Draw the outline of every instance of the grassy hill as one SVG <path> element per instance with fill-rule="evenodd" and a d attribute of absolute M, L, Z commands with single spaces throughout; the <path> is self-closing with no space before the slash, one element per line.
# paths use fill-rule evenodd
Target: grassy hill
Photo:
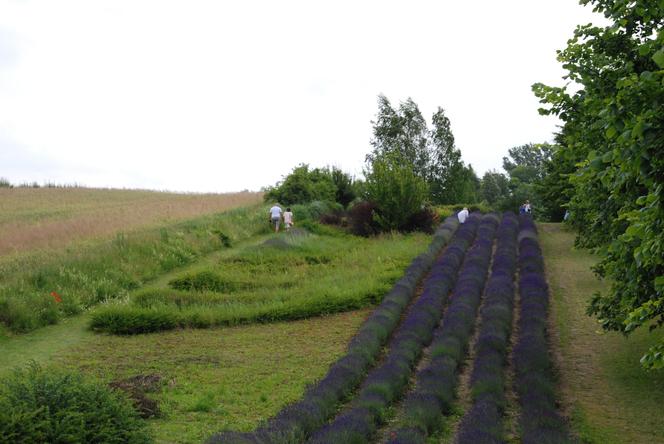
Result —
<path fill-rule="evenodd" d="M 0 188 L 0 257 L 18 253 L 22 254 L 37 249 L 65 247 L 77 242 L 112 237 L 119 231 L 127 232 L 133 230 L 161 225 L 259 203 L 262 199 L 262 193 L 247 192 L 220 194 L 191 194 L 137 190 L 101 189 L 72 187 L 68 188 Z"/>
<path fill-rule="evenodd" d="M 242 193 L 219 195 L 192 195 L 129 190 L 102 190 L 81 188 L 0 189 L 0 333 L 29 331 L 80 313 L 101 302 L 122 298 L 131 290 L 164 273 L 192 262 L 209 252 L 223 248 L 227 239 L 240 240 L 269 229 L 259 209 L 261 193 Z"/>

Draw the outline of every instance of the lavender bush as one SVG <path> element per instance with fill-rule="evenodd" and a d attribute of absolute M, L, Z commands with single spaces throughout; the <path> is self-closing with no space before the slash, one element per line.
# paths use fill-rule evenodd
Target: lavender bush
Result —
<path fill-rule="evenodd" d="M 464 245 L 460 243 L 450 245 L 438 266 L 434 266 L 431 276 L 426 282 L 422 296 L 418 300 L 390 344 L 390 351 L 383 365 L 374 370 L 367 378 L 351 408 L 313 436 L 311 442 L 320 443 L 341 442 L 344 431 L 342 425 L 350 417 L 355 416 L 355 411 L 369 410 L 373 415 L 365 419 L 371 422 L 365 428 L 366 434 L 352 437 L 353 442 L 367 442 L 374 430 L 384 419 L 385 413 L 390 404 L 399 397 L 407 385 L 414 365 L 420 356 L 424 346 L 431 341 L 434 329 L 439 322 L 449 292 L 453 285 L 462 261 L 466 270 L 473 268 L 477 259 L 471 252 L 477 250 L 488 243 L 490 249 L 491 242 L 486 239 L 491 238 L 495 229 L 496 220 L 494 216 L 487 216 L 482 219 L 475 242 L 464 262 L 464 254 L 471 239 Z M 477 219 L 475 215 L 468 221 L 472 224 L 477 224 Z M 469 229 L 465 225 L 461 230 Z"/>
<path fill-rule="evenodd" d="M 474 230 L 477 226 L 476 222 L 466 223 L 457 231 L 458 221 L 456 217 L 450 217 L 437 229 L 427 251 L 416 257 L 401 278 L 362 325 L 350 342 L 346 354 L 332 364 L 325 377 L 307 389 L 302 399 L 287 406 L 255 431 L 246 433 L 227 431 L 215 434 L 207 442 L 212 443 L 290 443 L 303 442 L 315 430 L 325 423 L 336 411 L 339 406 L 361 382 L 368 369 L 373 363 L 390 335 L 398 324 L 403 312 L 415 294 L 416 287 L 432 266 L 445 245 L 451 243 L 446 251 L 458 252 L 474 235 Z"/>
<path fill-rule="evenodd" d="M 511 213 L 505 213 L 497 234 L 497 244 L 490 276 L 485 291 L 485 300 L 480 313 L 481 321 L 479 333 L 475 348 L 475 358 L 470 380 L 473 405 L 462 419 L 455 441 L 460 444 L 503 443 L 502 417 L 505 403 L 504 386 L 504 369 L 506 364 L 512 323 L 514 298 L 514 277 L 517 266 L 517 238 L 518 222 L 516 216 Z"/>
<path fill-rule="evenodd" d="M 465 353 L 466 347 L 474 326 L 476 315 L 481 299 L 492 254 L 492 246 L 499 220 L 497 216 L 490 215 L 478 232 L 478 240 L 469 252 L 453 292 L 450 303 L 440 326 L 436 331 L 430 349 L 431 358 L 429 364 L 416 375 L 416 385 L 404 401 L 404 414 L 400 421 L 400 427 L 389 433 L 389 443 L 394 444 L 401 442 L 424 443 L 427 436 L 440 426 L 442 415 L 449 412 L 454 396 L 455 387 L 457 382 L 457 369 Z"/>
<path fill-rule="evenodd" d="M 519 283 L 520 309 L 518 325 L 518 339 L 513 351 L 513 363 L 515 370 L 515 385 L 521 407 L 520 427 L 521 431 L 521 441 L 525 444 L 537 443 L 552 444 L 575 442 L 570 435 L 567 423 L 556 409 L 555 384 L 551 361 L 548 350 L 547 329 L 547 318 L 549 297 L 541 251 L 537 239 L 536 228 L 530 216 L 521 216 L 519 220 L 520 224 L 519 245 Z"/>
<path fill-rule="evenodd" d="M 431 274 L 425 283 L 423 293 L 413 305 L 403 323 L 396 332 L 390 343 L 389 352 L 383 364 L 373 370 L 369 373 L 351 407 L 313 435 L 310 443 L 342 443 L 366 442 L 374 433 L 376 428 L 384 419 L 386 411 L 390 404 L 398 398 L 408 383 L 413 367 L 427 343 L 431 342 L 433 331 L 438 323 L 448 295 L 454 284 L 459 268 L 463 263 L 465 268 L 473 267 L 476 258 L 470 253 L 486 243 L 486 239 L 492 236 L 492 225 L 495 232 L 495 217 L 486 215 L 479 223 L 479 216 L 473 215 L 460 227 L 455 238 L 434 266 Z M 475 236 L 477 229 L 477 238 L 464 262 L 465 252 Z M 355 425 L 352 431 L 348 429 L 349 422 Z"/>

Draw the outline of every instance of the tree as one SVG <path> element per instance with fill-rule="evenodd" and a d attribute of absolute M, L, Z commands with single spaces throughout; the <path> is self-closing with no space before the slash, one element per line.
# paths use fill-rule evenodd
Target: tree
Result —
<path fill-rule="evenodd" d="M 450 175 L 451 179 L 447 181 L 447 186 L 446 193 L 450 196 L 455 196 L 454 200 L 447 200 L 441 203 L 447 204 L 458 203 L 464 203 L 469 204 L 478 202 L 479 196 L 480 181 L 471 165 L 466 166 L 462 163 L 458 163 L 451 168 Z"/>
<path fill-rule="evenodd" d="M 318 168 L 310 169 L 307 164 L 301 164 L 293 169 L 291 173 L 273 187 L 268 187 L 264 196 L 265 201 L 276 201 L 286 205 L 316 201 L 338 202 L 344 206 L 348 205 L 356 196 L 353 178 L 348 174 L 335 167 L 331 168 Z"/>
<path fill-rule="evenodd" d="M 566 48 L 557 54 L 567 72 L 566 79 L 576 84 L 572 92 L 566 87 L 551 87 L 540 84 L 533 85 L 534 92 L 545 106 L 540 113 L 557 115 L 564 123 L 560 137 L 562 156 L 567 161 L 578 160 L 577 168 L 569 177 L 572 190 L 569 206 L 572 215 L 571 222 L 578 230 L 577 244 L 595 249 L 602 256 L 596 270 L 599 275 L 611 278 L 611 291 L 593 296 L 588 311 L 599 318 L 603 328 L 628 334 L 645 324 L 655 329 L 664 325 L 664 207 L 662 203 L 664 184 L 664 55 L 664 3 L 657 0 L 580 0 L 583 5 L 592 5 L 612 22 L 606 27 L 587 25 L 577 27 Z M 641 361 L 646 368 L 664 368 L 664 341 L 647 350 Z"/>
<path fill-rule="evenodd" d="M 550 159 L 554 148 L 547 143 L 539 144 L 529 144 L 513 147 L 508 150 L 509 157 L 503 157 L 503 167 L 509 175 L 508 185 L 509 193 L 499 203 L 500 209 L 513 211 L 527 200 L 531 202 L 533 209 L 539 217 L 545 203 L 537 193 L 537 184 L 546 174 L 546 164 Z"/>
<path fill-rule="evenodd" d="M 480 198 L 485 201 L 491 206 L 497 206 L 502 201 L 507 198 L 509 194 L 508 179 L 505 175 L 494 170 L 490 171 L 487 171 L 482 178 L 480 184 Z"/>
<path fill-rule="evenodd" d="M 527 181 L 530 182 L 543 178 L 545 174 L 545 163 L 550 160 L 554 147 L 546 143 L 538 144 L 526 144 L 508 149 L 509 157 L 503 157 L 503 167 L 509 174 L 518 168 L 522 169 Z"/>
<path fill-rule="evenodd" d="M 373 130 L 374 136 L 371 142 L 374 150 L 367 157 L 367 161 L 371 162 L 374 158 L 390 153 L 396 153 L 405 161 L 411 164 L 415 173 L 425 181 L 429 173 L 430 156 L 428 144 L 428 131 L 426 122 L 418 107 L 410 97 L 400 104 L 398 111 L 393 109 L 388 99 L 383 95 L 378 95 L 379 108 L 376 119 L 373 123 Z"/>
<path fill-rule="evenodd" d="M 570 182 L 570 176 L 576 171 L 578 163 L 582 160 L 568 150 L 564 149 L 559 145 L 555 145 L 554 150 L 550 159 L 544 161 L 544 176 L 536 182 L 534 189 L 535 193 L 538 197 L 541 207 L 541 217 L 545 220 L 556 222 L 562 222 L 568 204 L 572 197 L 574 192 L 573 186 Z M 559 135 L 556 139 L 560 139 Z"/>
<path fill-rule="evenodd" d="M 432 129 L 428 130 L 427 123 L 415 102 L 410 98 L 400 104 L 395 110 L 384 95 L 379 95 L 378 100 L 378 111 L 373 126 L 372 150 L 366 158 L 368 164 L 377 158 L 392 152 L 411 165 L 415 174 L 426 182 L 431 193 L 431 200 L 435 203 L 452 203 L 464 201 L 460 193 L 473 194 L 468 192 L 473 182 L 474 173 L 469 175 L 471 169 L 463 164 L 460 151 L 456 148 L 449 119 L 445 115 L 443 108 L 439 107 L 432 117 Z"/>
<path fill-rule="evenodd" d="M 352 176 L 344 172 L 337 167 L 333 167 L 330 172 L 332 180 L 336 188 L 335 195 L 335 200 L 343 206 L 345 207 L 357 197 L 356 188 Z"/>
<path fill-rule="evenodd" d="M 450 120 L 445 116 L 443 108 L 439 107 L 432 117 L 432 128 L 430 135 L 432 148 L 431 159 L 431 173 L 429 180 L 433 202 L 447 204 L 459 202 L 471 202 L 462 198 L 457 192 L 465 188 L 464 182 L 469 176 L 468 171 L 464 170 L 460 152 L 455 145 L 455 140 L 451 128 Z"/>
<path fill-rule="evenodd" d="M 367 199 L 376 206 L 375 220 L 384 231 L 397 230 L 402 230 L 406 228 L 411 217 L 422 209 L 427 199 L 428 191 L 426 182 L 416 174 L 411 164 L 396 152 L 389 152 L 373 158 L 365 172 Z"/>

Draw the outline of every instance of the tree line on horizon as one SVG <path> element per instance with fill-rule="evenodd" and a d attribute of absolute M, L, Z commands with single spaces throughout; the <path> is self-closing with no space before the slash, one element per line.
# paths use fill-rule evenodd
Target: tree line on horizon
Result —
<path fill-rule="evenodd" d="M 265 200 L 279 202 L 286 205 L 303 204 L 314 201 L 333 202 L 364 219 L 363 226 L 374 224 L 373 228 L 360 230 L 363 234 L 391 230 L 410 231 L 414 229 L 431 229 L 429 223 L 434 221 L 432 206 L 449 205 L 475 205 L 488 210 L 505 211 L 516 211 L 523 202 L 530 199 L 538 217 L 547 220 L 562 220 L 564 209 L 550 205 L 540 197 L 541 184 L 555 148 L 548 144 L 526 144 L 509 149 L 502 165 L 507 174 L 491 170 L 479 178 L 470 164 L 466 165 L 461 158 L 461 151 L 456 147 L 450 121 L 441 106 L 433 114 L 430 127 L 414 100 L 410 98 L 394 107 L 385 95 L 379 95 L 370 152 L 366 156 L 362 179 L 356 178 L 336 167 L 312 168 L 305 164 L 298 165 L 276 185 L 265 188 Z"/>

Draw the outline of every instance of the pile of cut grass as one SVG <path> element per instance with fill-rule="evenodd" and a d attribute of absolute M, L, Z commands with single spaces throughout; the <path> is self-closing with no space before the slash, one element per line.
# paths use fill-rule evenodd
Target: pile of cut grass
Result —
<path fill-rule="evenodd" d="M 92 316 L 91 326 L 94 330 L 120 334 L 146 333 L 182 327 L 204 328 L 215 326 L 302 319 L 320 315 L 349 311 L 375 304 L 401 275 L 414 256 L 425 249 L 431 237 L 421 234 L 399 235 L 370 239 L 345 236 L 298 235 L 281 233 L 260 245 L 248 246 L 210 266 L 180 275 L 170 281 L 170 286 L 147 288 L 135 293 L 128 304 L 115 304 L 100 308 Z"/>

